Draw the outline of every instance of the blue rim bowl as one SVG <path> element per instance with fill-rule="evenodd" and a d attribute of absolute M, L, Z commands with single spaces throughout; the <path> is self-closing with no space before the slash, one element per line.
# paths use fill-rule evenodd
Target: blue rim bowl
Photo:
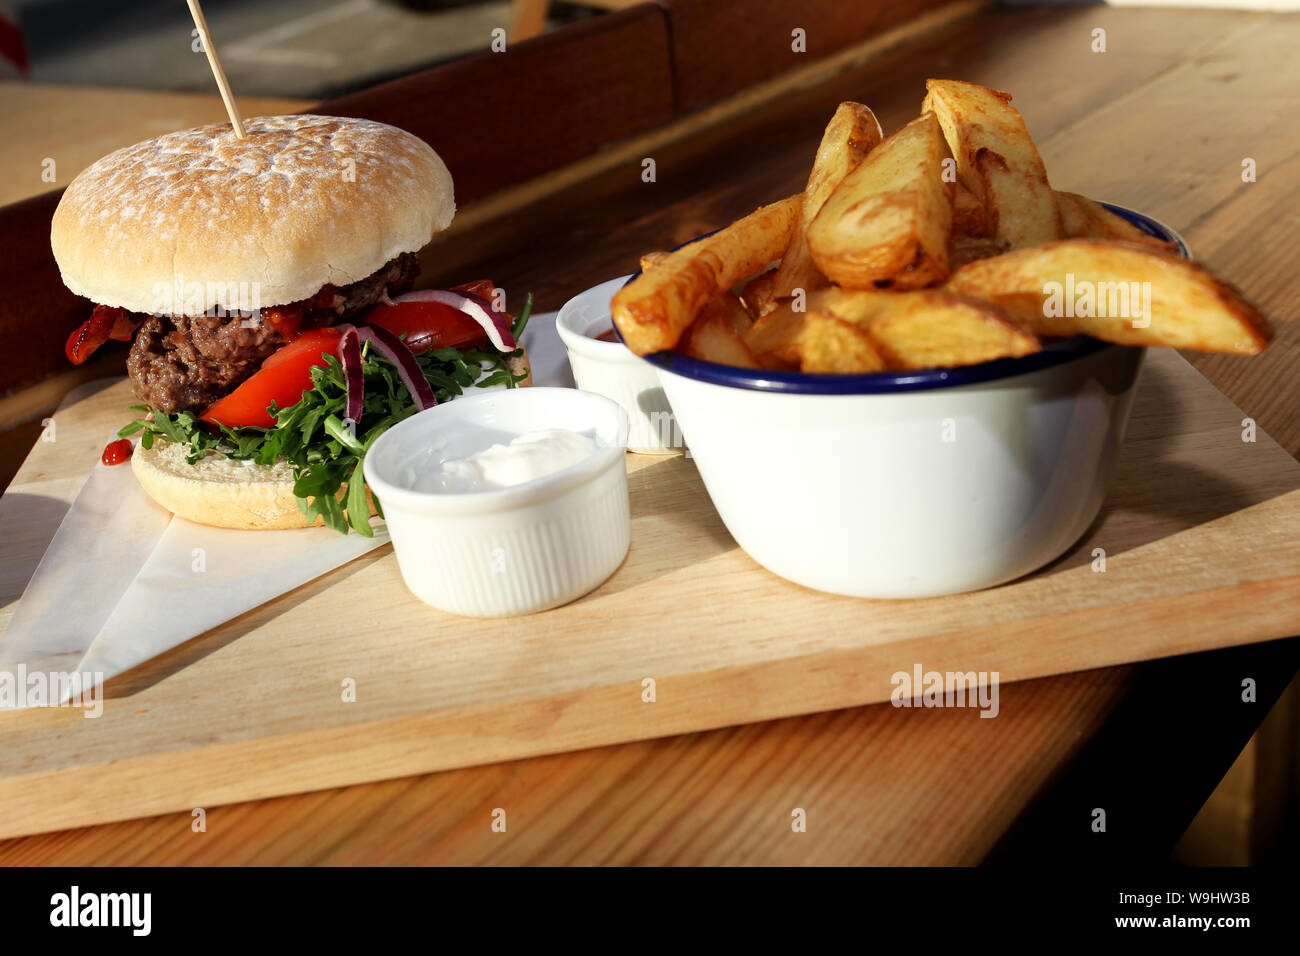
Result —
<path fill-rule="evenodd" d="M 685 377 L 718 385 L 770 392 L 822 395 L 881 394 L 979 384 L 1045 369 L 1087 356 L 1109 347 L 1121 347 L 1085 335 L 1049 342 L 1038 352 L 1019 358 L 1002 359 L 964 367 L 855 374 L 832 374 L 754 370 L 696 359 L 673 351 L 663 351 L 642 356 L 653 366 Z M 1101 202 L 1104 207 L 1153 237 L 1173 243 L 1182 257 L 1192 259 L 1191 252 L 1182 237 L 1159 221 L 1122 206 Z M 684 246 L 707 237 L 711 232 L 689 240 Z M 614 324 L 615 333 L 622 343 L 622 335 Z M 628 278 L 629 283 L 640 275 L 639 271 Z"/>

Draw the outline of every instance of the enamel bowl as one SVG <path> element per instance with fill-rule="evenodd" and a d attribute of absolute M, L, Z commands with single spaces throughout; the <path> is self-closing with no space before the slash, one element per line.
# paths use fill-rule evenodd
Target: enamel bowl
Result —
<path fill-rule="evenodd" d="M 869 598 L 915 598 L 964 592 L 1008 582 L 1053 561 L 1078 540 L 1096 518 L 1113 477 L 1145 351 L 1079 337 L 1051 343 L 1034 355 L 962 368 L 854 375 L 819 375 L 746 370 L 661 351 L 643 359 L 655 369 L 717 512 L 736 541 L 755 561 L 784 578 L 817 590 Z M 1191 255 L 1174 231 L 1131 210 L 1109 207 L 1150 234 L 1176 242 L 1183 256 Z"/>

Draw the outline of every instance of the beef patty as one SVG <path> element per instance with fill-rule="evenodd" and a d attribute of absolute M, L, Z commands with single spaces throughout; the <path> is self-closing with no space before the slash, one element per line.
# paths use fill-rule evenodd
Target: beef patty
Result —
<path fill-rule="evenodd" d="M 265 359 L 288 341 L 275 326 L 261 318 L 204 316 L 149 316 L 139 327 L 126 362 L 135 395 L 152 408 L 169 413 L 205 408 L 254 373 Z M 303 327 L 330 325 L 349 320 L 376 303 L 408 290 L 418 272 L 418 260 L 412 252 L 396 257 L 371 276 L 347 286 L 333 289 L 332 302 L 322 305 L 323 294 L 303 302 L 277 308 L 280 312 L 301 312 Z"/>

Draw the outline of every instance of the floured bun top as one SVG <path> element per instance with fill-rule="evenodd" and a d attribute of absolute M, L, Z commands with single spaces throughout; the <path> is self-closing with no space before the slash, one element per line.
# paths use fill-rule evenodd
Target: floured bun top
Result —
<path fill-rule="evenodd" d="M 258 117 L 245 122 L 246 138 L 238 139 L 229 124 L 215 124 L 161 136 L 111 153 L 82 172 L 67 188 L 52 219 L 52 249 L 68 289 L 95 302 L 143 313 L 193 315 L 219 309 L 247 311 L 309 299 L 327 284 L 344 286 L 366 278 L 401 253 L 417 251 L 453 220 L 455 208 L 452 179 L 443 161 L 425 142 L 401 129 L 367 120 L 309 115 Z"/>

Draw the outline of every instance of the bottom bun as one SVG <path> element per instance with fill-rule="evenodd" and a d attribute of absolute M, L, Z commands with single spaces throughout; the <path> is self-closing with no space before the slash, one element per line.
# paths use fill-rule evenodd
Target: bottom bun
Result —
<path fill-rule="evenodd" d="M 276 530 L 308 527 L 308 523 L 298 506 L 293 490 L 294 481 L 290 464 L 283 460 L 267 465 L 210 455 L 192 464 L 186 461 L 187 446 L 167 442 L 157 437 L 149 450 L 138 444 L 131 458 L 133 471 L 144 490 L 158 503 L 181 518 L 210 526 L 246 530 Z M 531 371 L 526 354 L 510 361 L 512 374 L 528 373 L 519 386 L 532 385 Z M 373 498 L 367 489 L 367 498 L 372 515 L 376 514 Z M 323 525 L 323 519 L 316 518 L 315 525 Z"/>
<path fill-rule="evenodd" d="M 143 489 L 158 503 L 180 517 L 206 525 L 243 530 L 275 530 L 307 527 L 308 523 L 297 504 L 291 465 L 283 459 L 267 466 L 212 454 L 190 465 L 186 460 L 188 446 L 157 439 L 149 450 L 137 445 L 132 457 L 132 468 Z"/>

